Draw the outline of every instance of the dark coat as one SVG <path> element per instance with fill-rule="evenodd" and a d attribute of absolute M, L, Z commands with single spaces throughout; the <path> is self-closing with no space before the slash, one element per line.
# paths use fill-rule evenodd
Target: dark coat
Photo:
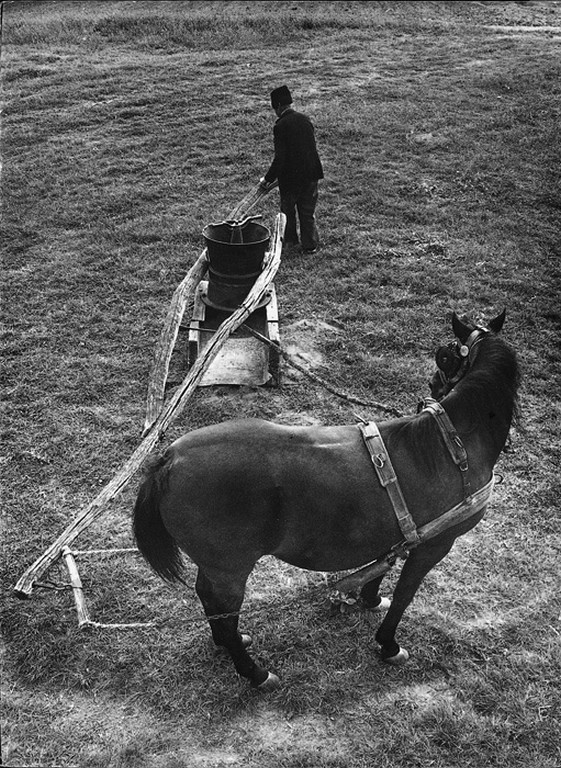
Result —
<path fill-rule="evenodd" d="M 314 129 L 310 120 L 307 116 L 292 109 L 288 109 L 279 117 L 274 126 L 274 146 L 275 154 L 274 159 L 265 177 L 266 183 L 271 183 L 278 179 L 280 192 L 295 192 L 305 187 L 311 182 L 316 181 L 324 176 L 321 162 L 317 152 Z"/>

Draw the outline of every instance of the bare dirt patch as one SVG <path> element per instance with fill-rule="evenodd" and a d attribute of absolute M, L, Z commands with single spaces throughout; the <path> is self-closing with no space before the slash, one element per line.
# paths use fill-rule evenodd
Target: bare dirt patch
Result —
<path fill-rule="evenodd" d="M 341 329 L 321 320 L 304 318 L 284 326 L 282 332 L 282 345 L 287 354 L 294 357 L 296 361 L 306 364 L 313 368 L 324 364 L 325 358 L 321 348 L 326 340 L 341 334 Z M 294 375 L 300 377 L 305 375 L 295 370 Z"/>

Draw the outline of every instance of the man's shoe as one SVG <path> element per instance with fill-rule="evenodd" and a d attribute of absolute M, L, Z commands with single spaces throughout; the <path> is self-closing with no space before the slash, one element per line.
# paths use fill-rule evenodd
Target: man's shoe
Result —
<path fill-rule="evenodd" d="M 306 255 L 310 255 L 316 253 L 318 249 L 316 246 L 315 248 L 303 249 L 303 253 Z"/>

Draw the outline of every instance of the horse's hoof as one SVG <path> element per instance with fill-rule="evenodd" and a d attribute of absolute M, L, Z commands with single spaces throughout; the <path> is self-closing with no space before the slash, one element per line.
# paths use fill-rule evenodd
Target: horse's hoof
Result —
<path fill-rule="evenodd" d="M 268 672 L 267 678 L 260 684 L 256 686 L 256 689 L 261 692 L 269 693 L 279 688 L 280 684 L 280 679 L 274 673 Z"/>
<path fill-rule="evenodd" d="M 399 652 L 393 656 L 383 658 L 385 662 L 395 666 L 402 666 L 407 662 L 409 658 L 409 654 L 404 648 L 400 648 Z"/>
<path fill-rule="evenodd" d="M 370 611 L 375 613 L 384 612 L 388 610 L 391 604 L 391 600 L 386 597 L 382 597 L 379 604 L 369 609 Z"/>

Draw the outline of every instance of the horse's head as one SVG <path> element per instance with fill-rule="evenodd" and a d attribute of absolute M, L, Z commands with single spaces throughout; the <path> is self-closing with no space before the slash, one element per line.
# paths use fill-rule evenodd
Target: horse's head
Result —
<path fill-rule="evenodd" d="M 454 311 L 452 318 L 452 325 L 456 338 L 448 344 L 438 348 L 435 355 L 437 370 L 430 382 L 431 396 L 437 400 L 441 400 L 466 374 L 477 356 L 477 345 L 488 333 L 497 333 L 502 329 L 507 311 L 503 310 L 498 316 L 489 322 L 488 327 L 478 326 L 472 323 L 462 321 Z"/>

